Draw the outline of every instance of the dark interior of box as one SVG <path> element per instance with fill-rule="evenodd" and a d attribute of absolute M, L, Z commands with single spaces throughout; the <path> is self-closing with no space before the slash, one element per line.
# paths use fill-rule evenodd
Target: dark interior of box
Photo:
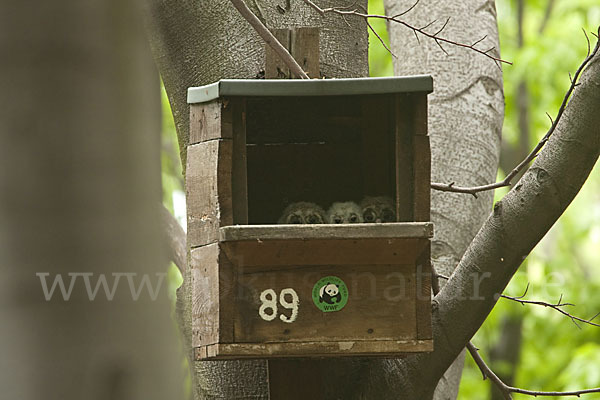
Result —
<path fill-rule="evenodd" d="M 395 130 L 396 122 L 394 97 L 387 95 L 371 96 L 344 96 L 249 98 L 246 103 L 247 182 L 248 194 L 248 224 L 275 224 L 285 207 L 290 203 L 304 201 L 317 203 L 326 210 L 333 202 L 346 201 L 358 202 L 365 196 L 388 196 L 396 200 L 396 174 L 400 175 L 399 182 L 406 182 L 406 193 L 397 197 L 401 209 L 412 210 L 412 169 L 411 134 L 400 130 L 398 152 L 401 156 L 397 168 Z M 413 215 L 408 211 L 397 216 L 399 221 L 410 221 Z"/>

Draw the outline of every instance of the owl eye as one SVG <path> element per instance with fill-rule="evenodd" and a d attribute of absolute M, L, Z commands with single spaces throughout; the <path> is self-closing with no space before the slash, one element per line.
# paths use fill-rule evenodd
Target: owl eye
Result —
<path fill-rule="evenodd" d="M 351 214 L 349 218 L 349 221 L 352 223 L 357 223 L 358 221 L 358 216 L 355 214 Z"/>
<path fill-rule="evenodd" d="M 365 221 L 369 223 L 371 223 L 375 221 L 376 220 L 376 216 L 375 212 L 371 209 L 370 208 L 366 210 L 363 215 Z"/>
<path fill-rule="evenodd" d="M 339 224 L 343 223 L 343 219 L 340 217 L 339 216 L 335 216 L 333 219 L 334 223 Z"/>
<path fill-rule="evenodd" d="M 302 224 L 303 222 L 302 218 L 299 216 L 294 214 L 289 217 L 288 222 L 291 224 Z"/>
<path fill-rule="evenodd" d="M 317 224 L 321 222 L 321 220 L 318 215 L 314 214 L 311 214 L 307 216 L 307 223 L 310 224 Z"/>
<path fill-rule="evenodd" d="M 383 214 L 382 216 L 383 222 L 393 222 L 395 219 L 395 215 L 393 211 L 389 209 L 385 209 L 384 211 L 383 209 Z"/>

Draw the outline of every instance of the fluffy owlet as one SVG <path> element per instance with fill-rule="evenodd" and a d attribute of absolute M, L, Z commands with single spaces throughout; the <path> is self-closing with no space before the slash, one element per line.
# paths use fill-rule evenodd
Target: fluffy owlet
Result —
<path fill-rule="evenodd" d="M 359 205 L 353 202 L 336 202 L 332 204 L 327 213 L 327 222 L 332 224 L 355 223 L 359 223 L 363 222 L 362 211 Z"/>
<path fill-rule="evenodd" d="M 380 196 L 376 197 L 366 196 L 361 202 L 360 204 L 364 221 L 368 223 L 382 223 L 395 222 L 396 218 L 395 207 L 392 199 L 386 196 Z"/>
<path fill-rule="evenodd" d="M 297 202 L 291 204 L 286 207 L 278 221 L 279 224 L 321 224 L 325 223 L 325 210 L 316 204 L 308 202 Z"/>

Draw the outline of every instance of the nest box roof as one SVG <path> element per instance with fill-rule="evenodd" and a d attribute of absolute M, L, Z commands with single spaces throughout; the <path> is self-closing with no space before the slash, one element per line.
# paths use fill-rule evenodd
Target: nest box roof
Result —
<path fill-rule="evenodd" d="M 308 80 L 294 79 L 223 79 L 215 83 L 199 87 L 192 87 L 188 88 L 187 102 L 191 104 L 207 102 L 223 97 L 242 96 L 246 97 L 261 96 L 318 96 L 363 95 L 420 92 L 429 93 L 433 91 L 433 78 L 429 75 L 417 75 L 415 76 L 368 78 L 336 79 L 312 79 Z"/>

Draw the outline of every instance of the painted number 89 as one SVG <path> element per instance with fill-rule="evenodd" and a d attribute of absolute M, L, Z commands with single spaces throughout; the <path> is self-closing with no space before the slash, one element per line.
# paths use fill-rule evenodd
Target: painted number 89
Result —
<path fill-rule="evenodd" d="M 295 290 L 291 288 L 285 288 L 287 289 L 282 289 L 279 295 L 279 303 L 283 308 L 291 310 L 291 314 L 289 317 L 281 313 L 279 316 L 282 322 L 291 323 L 296 320 L 298 313 L 299 298 Z M 277 293 L 272 289 L 267 289 L 260 293 L 260 300 L 262 303 L 259 309 L 259 314 L 262 319 L 266 321 L 273 321 L 277 316 Z M 291 301 L 287 300 L 291 297 Z"/>

